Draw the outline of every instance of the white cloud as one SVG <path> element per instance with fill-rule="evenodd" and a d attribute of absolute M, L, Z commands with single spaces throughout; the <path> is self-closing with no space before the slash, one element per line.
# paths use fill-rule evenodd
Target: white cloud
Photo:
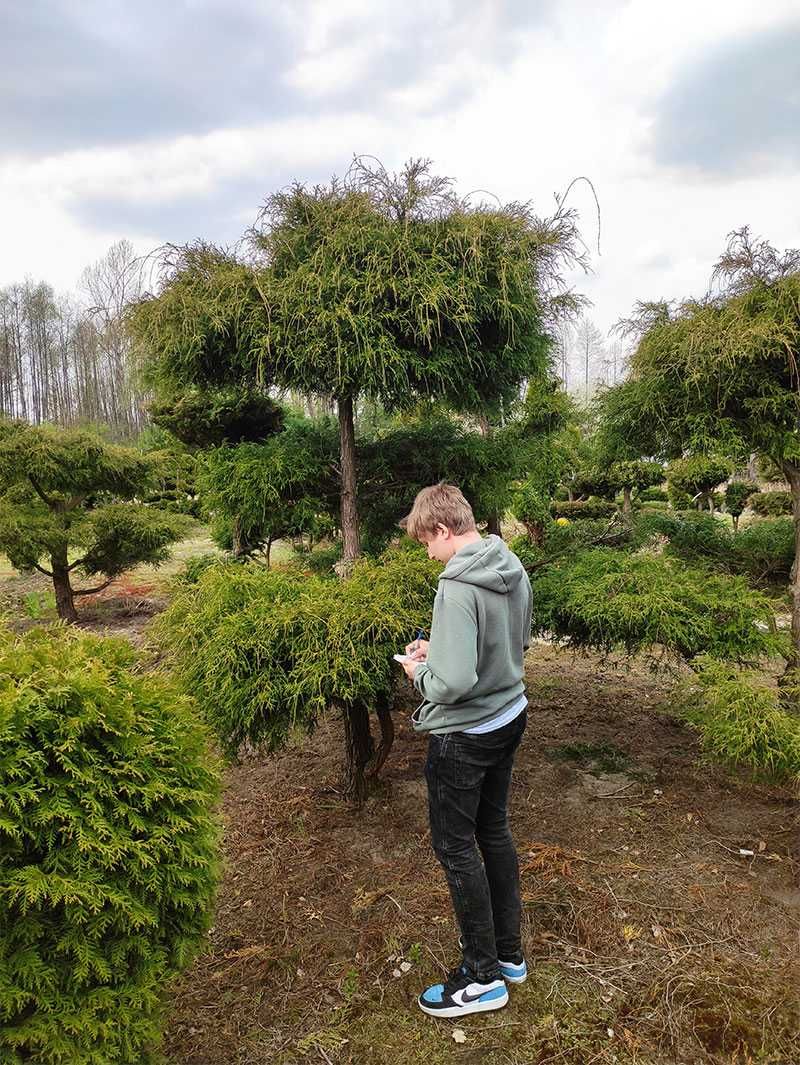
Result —
<path fill-rule="evenodd" d="M 354 152 L 372 153 L 393 169 L 413 154 L 433 157 L 438 172 L 456 176 L 460 192 L 486 188 L 504 199 L 532 199 L 540 212 L 549 212 L 572 178 L 583 173 L 594 181 L 602 209 L 601 253 L 591 277 L 576 281 L 597 303 L 591 315 L 604 331 L 639 298 L 675 298 L 703 292 L 728 230 L 745 223 L 780 246 L 800 244 L 800 208 L 796 195 L 798 173 L 761 173 L 744 180 L 688 180 L 657 164 L 650 147 L 657 103 L 688 63 L 702 62 L 723 37 L 746 37 L 794 16 L 795 0 L 676 2 L 591 3 L 574 0 L 552 6 L 547 18 L 514 23 L 509 6 L 482 0 L 468 6 L 412 0 L 403 5 L 349 1 L 280 7 L 283 20 L 303 29 L 286 81 L 309 102 L 309 113 L 281 118 L 265 100 L 263 121 L 194 135 L 58 154 L 36 160 L 9 160 L 0 167 L 0 284 L 30 273 L 66 287 L 114 239 L 129 236 L 141 250 L 175 238 L 172 219 L 179 215 L 192 236 L 223 239 L 208 227 L 224 208 L 228 225 L 240 231 L 254 218 L 261 198 L 291 178 L 319 180 L 346 169 Z M 596 217 L 590 190 L 578 183 L 569 202 L 580 209 L 586 243 L 596 252 Z M 375 62 L 390 55 L 397 69 L 375 72 Z M 416 36 L 428 52 L 414 60 Z M 96 202 L 106 206 L 93 217 Z"/>

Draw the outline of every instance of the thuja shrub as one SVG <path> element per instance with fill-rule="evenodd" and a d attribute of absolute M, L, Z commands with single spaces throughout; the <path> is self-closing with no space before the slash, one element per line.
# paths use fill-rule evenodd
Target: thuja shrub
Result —
<path fill-rule="evenodd" d="M 309 732 L 321 714 L 332 709 L 344 714 L 346 760 L 345 784 L 348 796 L 360 801 L 364 793 L 364 771 L 374 752 L 369 729 L 369 713 L 386 711 L 399 667 L 391 657 L 413 638 L 419 628 L 428 629 L 439 567 L 416 548 L 387 551 L 379 560 L 360 559 L 347 580 L 311 574 L 298 568 L 272 572 L 253 564 L 230 564 L 211 567 L 195 583 L 182 589 L 154 625 L 153 636 L 186 687 L 196 694 L 228 757 L 234 758 L 243 742 L 278 749 L 296 727 Z M 380 721 L 385 759 L 389 722 L 385 712 Z"/>
<path fill-rule="evenodd" d="M 34 630 L 16 639 L 7 634 L 0 652 L 0 1059 L 7 1065 L 35 1062 L 50 1065 L 136 1065 L 157 1060 L 164 987 L 189 964 L 207 932 L 218 875 L 218 825 L 214 809 L 219 789 L 219 765 L 208 749 L 209 737 L 190 702 L 163 679 L 136 671 L 135 653 L 126 642 L 55 630 Z"/>
<path fill-rule="evenodd" d="M 773 617 L 768 599 L 748 586 L 743 578 L 714 573 L 662 555 L 623 552 L 597 547 L 532 573 L 534 623 L 539 631 L 576 646 L 604 650 L 623 649 L 632 654 L 661 646 L 669 653 L 689 659 L 701 654 L 731 660 L 754 660 L 764 655 L 778 653 L 782 646 L 772 633 Z"/>
<path fill-rule="evenodd" d="M 703 748 L 711 757 L 738 767 L 747 768 L 757 774 L 789 782 L 800 781 L 800 716 L 783 705 L 780 691 L 767 683 L 761 674 L 741 669 L 734 665 L 703 656 L 693 662 L 694 675 L 679 692 L 678 709 L 682 717 L 699 731 Z"/>

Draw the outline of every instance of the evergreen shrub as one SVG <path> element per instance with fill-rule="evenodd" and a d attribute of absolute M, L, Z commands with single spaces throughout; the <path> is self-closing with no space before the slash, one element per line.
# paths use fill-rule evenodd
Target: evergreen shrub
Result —
<path fill-rule="evenodd" d="M 788 580 L 794 559 L 795 545 L 794 523 L 791 517 L 777 517 L 758 520 L 738 532 L 733 538 L 733 554 L 732 565 L 735 570 L 747 574 L 752 580 Z"/>
<path fill-rule="evenodd" d="M 792 492 L 777 490 L 761 492 L 751 498 L 748 505 L 756 514 L 762 517 L 775 517 L 792 514 Z"/>
<path fill-rule="evenodd" d="M 693 662 L 694 676 L 681 692 L 678 705 L 681 715 L 699 731 L 704 749 L 713 758 L 780 780 L 800 781 L 800 716 L 782 706 L 780 690 L 766 683 L 762 674 L 743 670 L 732 664 L 703 656 Z"/>
<path fill-rule="evenodd" d="M 218 875 L 218 826 L 214 809 L 219 790 L 219 764 L 207 749 L 209 739 L 190 702 L 163 679 L 136 671 L 136 655 L 126 641 L 79 635 L 70 631 L 37 629 L 15 639 L 6 634 L 0 655 L 0 1059 L 7 1065 L 140 1065 L 156 1060 L 165 986 L 190 963 L 207 932 Z"/>
<path fill-rule="evenodd" d="M 750 660 L 779 652 L 780 644 L 772 634 L 773 615 L 768 600 L 739 577 L 712 573 L 666 557 L 643 552 L 628 553 L 597 547 L 538 570 L 532 575 L 534 624 L 540 634 L 548 633 L 568 644 L 607 651 L 621 647 L 631 654 L 661 645 L 666 651 L 688 659 L 703 653 L 723 659 Z"/>
<path fill-rule="evenodd" d="M 554 517 L 565 517 L 573 521 L 608 518 L 617 513 L 618 509 L 614 501 L 591 497 L 590 499 L 571 502 L 553 502 L 551 509 Z"/>
<path fill-rule="evenodd" d="M 639 493 L 637 498 L 642 502 L 668 502 L 668 494 L 666 489 L 660 486 L 653 486 L 644 489 Z"/>
<path fill-rule="evenodd" d="M 387 551 L 379 560 L 361 559 L 345 582 L 293 569 L 271 572 L 258 565 L 227 563 L 207 569 L 195 584 L 184 587 L 154 624 L 153 635 L 187 689 L 197 695 L 228 757 L 234 757 L 244 740 L 276 749 L 284 743 L 295 726 L 310 731 L 319 715 L 332 706 L 372 708 L 389 698 L 398 669 L 391 656 L 406 645 L 420 627 L 428 631 L 439 566 L 415 548 Z"/>

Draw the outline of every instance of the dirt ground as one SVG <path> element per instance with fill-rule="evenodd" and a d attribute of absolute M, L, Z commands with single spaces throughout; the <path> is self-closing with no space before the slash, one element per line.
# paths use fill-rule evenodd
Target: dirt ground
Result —
<path fill-rule="evenodd" d="M 224 801 L 226 871 L 209 946 L 174 990 L 166 1027 L 166 1052 L 172 1065 L 460 1063 L 467 1065 L 748 1062 L 795 1065 L 800 1061 L 800 893 L 797 883 L 795 796 L 703 764 L 693 735 L 667 712 L 668 678 L 538 644 L 529 652 L 529 727 L 514 772 L 512 822 L 521 858 L 528 982 L 512 989 L 508 1008 L 460 1022 L 430 1020 L 416 1008 L 416 995 L 458 960 L 447 886 L 430 849 L 423 774 L 426 741 L 409 730 L 406 707 L 396 709 L 397 738 L 379 789 L 361 812 L 346 808 L 337 792 L 341 732 L 333 720 L 276 757 L 252 755 L 228 771 Z"/>

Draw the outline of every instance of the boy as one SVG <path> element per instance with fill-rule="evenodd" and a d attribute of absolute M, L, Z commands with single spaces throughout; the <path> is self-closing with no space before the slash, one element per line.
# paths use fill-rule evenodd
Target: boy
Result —
<path fill-rule="evenodd" d="M 520 983 L 528 976 L 520 939 L 521 910 L 518 859 L 507 821 L 507 801 L 514 755 L 525 729 L 527 700 L 523 682 L 523 651 L 528 647 L 531 621 L 531 586 L 522 564 L 498 536 L 482 537 L 477 531 L 471 507 L 457 487 L 442 483 L 420 491 L 408 516 L 399 523 L 411 536 L 427 546 L 428 556 L 445 564 L 435 597 L 430 641 L 417 640 L 407 646 L 403 668 L 424 700 L 411 718 L 416 731 L 430 733 L 426 766 L 432 845 L 445 872 L 461 934 L 462 964 L 450 973 L 445 983 L 431 986 L 418 997 L 419 1007 L 430 1016 L 451 1017 L 500 1008 L 509 1000 L 505 981 Z"/>

